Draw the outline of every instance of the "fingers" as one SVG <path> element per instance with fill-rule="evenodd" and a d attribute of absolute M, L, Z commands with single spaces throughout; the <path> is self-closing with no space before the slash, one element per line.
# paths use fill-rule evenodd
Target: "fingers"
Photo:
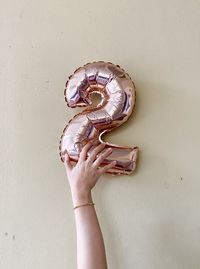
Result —
<path fill-rule="evenodd" d="M 104 152 L 99 155 L 99 157 L 97 157 L 97 158 L 94 162 L 93 164 L 95 167 L 99 167 L 100 165 L 106 158 L 107 157 L 112 153 L 112 148 L 107 148 Z"/>
<path fill-rule="evenodd" d="M 63 156 L 65 156 L 64 160 L 64 164 L 67 171 L 71 170 L 73 166 L 72 165 L 70 161 L 70 157 L 69 157 L 68 153 L 64 153 L 66 154 Z"/>
<path fill-rule="evenodd" d="M 100 144 L 94 148 L 89 157 L 88 158 L 88 162 L 90 163 L 94 163 L 92 162 L 96 159 L 96 155 L 104 149 L 105 145 L 105 143 L 102 143 Z"/>
<path fill-rule="evenodd" d="M 93 143 L 89 142 L 85 144 L 80 153 L 79 157 L 79 161 L 81 162 L 85 160 L 87 156 L 87 153 L 90 148 L 92 145 L 92 144 Z"/>
<path fill-rule="evenodd" d="M 106 172 L 113 167 L 114 167 L 117 162 L 118 161 L 114 161 L 110 163 L 109 164 L 104 166 L 105 167 L 99 168 L 99 174 L 101 175 Z"/>

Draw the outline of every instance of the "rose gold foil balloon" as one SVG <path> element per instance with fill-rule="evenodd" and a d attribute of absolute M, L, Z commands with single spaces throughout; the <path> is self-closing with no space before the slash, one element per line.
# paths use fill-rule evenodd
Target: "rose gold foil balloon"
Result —
<path fill-rule="evenodd" d="M 82 67 L 78 68 L 68 79 L 64 93 L 66 102 L 69 107 L 89 107 L 72 118 L 64 129 L 61 138 L 59 147 L 60 151 L 61 160 L 64 161 L 64 155 L 67 151 L 71 160 L 77 162 L 81 148 L 90 140 L 102 142 L 101 135 L 111 131 L 125 122 L 131 114 L 135 103 L 135 87 L 133 82 L 129 76 L 119 65 L 115 65 L 109 62 L 98 61 L 98 62 L 88 63 Z M 107 172 L 113 174 L 129 174 L 135 170 L 138 151 L 138 147 L 130 147 L 107 143 L 106 144 L 105 149 L 109 147 L 113 149 L 112 153 L 106 159 L 102 164 L 103 165 L 107 164 L 114 160 L 117 161 L 116 165 Z M 96 107 L 92 106 L 91 94 L 95 92 L 100 94 L 102 98 L 101 102 Z M 90 154 L 94 147 L 93 145 L 88 154 Z"/>

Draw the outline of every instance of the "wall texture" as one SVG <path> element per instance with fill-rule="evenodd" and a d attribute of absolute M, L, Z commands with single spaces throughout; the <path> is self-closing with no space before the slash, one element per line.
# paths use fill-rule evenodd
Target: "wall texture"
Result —
<path fill-rule="evenodd" d="M 75 225 L 69 188 L 63 165 L 59 159 L 58 144 L 63 128 L 76 111 L 67 107 L 64 100 L 63 91 L 66 78 L 78 67 L 90 61 L 99 60 L 110 61 L 123 67 L 134 79 L 137 89 L 137 103 L 133 114 L 129 121 L 112 133 L 106 136 L 104 140 L 125 145 L 136 145 L 140 147 L 140 155 L 137 172 L 133 175 L 116 177 L 106 175 L 101 178 L 94 190 L 93 195 L 99 220 L 103 231 L 107 254 L 109 269 L 196 269 L 200 268 L 199 242 L 200 230 L 199 197 L 200 183 L 200 142 L 199 107 L 200 91 L 200 0 L 125 0 L 97 1 L 91 0 L 79 1 L 65 0 L 49 1 L 1 0 L 0 18 L 1 24 L 0 34 L 1 44 L 0 77 L 1 86 L 0 111 L 0 265 L 1 269 L 72 269 L 76 268 L 76 250 Z"/>

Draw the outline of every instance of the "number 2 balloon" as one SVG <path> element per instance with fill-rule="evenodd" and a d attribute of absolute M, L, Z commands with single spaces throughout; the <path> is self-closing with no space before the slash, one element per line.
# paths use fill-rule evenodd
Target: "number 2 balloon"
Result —
<path fill-rule="evenodd" d="M 107 143 L 102 141 L 101 136 L 105 133 L 110 131 L 124 123 L 128 119 L 132 112 L 135 102 L 136 93 L 134 84 L 130 77 L 119 65 L 115 65 L 109 62 L 97 61 L 99 62 L 88 63 L 83 66 L 78 68 L 69 78 L 66 83 L 64 93 L 67 104 L 69 108 L 80 107 L 88 107 L 81 112 L 77 114 L 69 121 L 62 134 L 59 147 L 61 160 L 64 161 L 64 153 L 68 153 L 72 162 L 76 163 L 78 160 L 79 154 L 83 146 L 89 141 L 104 143 L 106 144 L 105 148 L 112 147 L 112 152 L 104 161 L 101 165 L 105 165 L 115 160 L 117 161 L 115 166 L 106 172 L 112 174 L 130 174 L 135 170 L 138 153 L 138 147 L 130 147 Z M 102 98 L 100 103 L 95 107 L 92 105 L 91 94 L 95 92 L 99 93 Z M 94 144 L 88 152 L 88 156 L 94 148 Z"/>

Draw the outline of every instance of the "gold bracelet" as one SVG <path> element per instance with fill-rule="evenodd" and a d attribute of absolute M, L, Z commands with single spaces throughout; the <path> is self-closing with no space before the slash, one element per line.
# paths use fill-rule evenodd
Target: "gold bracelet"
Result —
<path fill-rule="evenodd" d="M 92 203 L 88 203 L 75 206 L 73 209 L 75 210 L 77 208 L 84 206 L 90 205 L 91 206 L 95 205 L 93 202 Z"/>

